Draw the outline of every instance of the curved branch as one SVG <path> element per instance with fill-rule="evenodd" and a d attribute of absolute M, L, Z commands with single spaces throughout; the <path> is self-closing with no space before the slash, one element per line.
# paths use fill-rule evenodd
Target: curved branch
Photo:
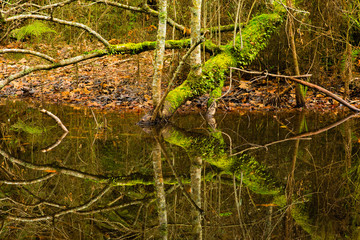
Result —
<path fill-rule="evenodd" d="M 55 59 L 45 54 L 38 52 L 30 50 L 22 49 L 0 49 L 0 54 L 12 53 L 16 53 L 29 54 L 42 58 L 50 62 L 55 63 L 56 61 Z"/>
<path fill-rule="evenodd" d="M 83 24 L 77 22 L 73 22 L 51 17 L 51 16 L 38 15 L 34 14 L 23 14 L 4 19 L 6 23 L 7 22 L 23 19 L 36 19 L 54 22 L 61 24 L 75 27 L 83 29 L 90 33 L 92 35 L 96 37 L 99 41 L 103 43 L 105 47 L 109 50 L 111 49 L 111 46 L 107 40 L 105 39 L 98 33 L 89 27 Z"/>

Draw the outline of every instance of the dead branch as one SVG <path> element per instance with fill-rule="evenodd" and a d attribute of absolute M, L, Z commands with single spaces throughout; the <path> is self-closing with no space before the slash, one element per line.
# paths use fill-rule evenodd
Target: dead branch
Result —
<path fill-rule="evenodd" d="M 41 109 L 40 112 L 45 113 L 54 119 L 57 123 L 66 133 L 69 132 L 65 125 L 62 122 L 57 116 L 50 112 L 44 109 Z"/>
<path fill-rule="evenodd" d="M 0 54 L 13 53 L 17 53 L 28 54 L 36 56 L 44 59 L 52 63 L 55 63 L 56 61 L 55 59 L 45 54 L 38 52 L 30 50 L 22 49 L 0 49 Z"/>
<path fill-rule="evenodd" d="M 360 112 L 360 109 L 352 105 L 345 100 L 333 93 L 324 88 L 312 83 L 308 82 L 298 79 L 299 78 L 304 78 L 309 77 L 312 75 L 310 74 L 294 76 L 289 76 L 276 74 L 266 73 L 267 76 L 285 78 L 294 82 L 299 83 L 303 85 L 317 90 L 322 92 L 328 96 L 339 102 L 353 111 L 358 112 Z M 249 71 L 238 68 L 231 68 L 235 70 L 236 70 L 250 74 L 256 74 L 260 75 L 264 74 L 264 72 L 254 71 Z"/>

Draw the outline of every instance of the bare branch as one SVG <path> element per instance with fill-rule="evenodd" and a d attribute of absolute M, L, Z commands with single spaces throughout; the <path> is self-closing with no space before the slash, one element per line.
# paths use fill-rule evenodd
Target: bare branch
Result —
<path fill-rule="evenodd" d="M 55 59 L 45 54 L 38 52 L 30 50 L 20 49 L 0 49 L 0 54 L 12 53 L 16 53 L 29 54 L 42 58 L 50 62 L 55 63 L 56 61 Z"/>
<path fill-rule="evenodd" d="M 9 22 L 22 19 L 36 19 L 54 22 L 61 24 L 75 27 L 83 29 L 90 33 L 92 35 L 96 37 L 99 41 L 103 43 L 105 47 L 109 50 L 111 49 L 111 46 L 107 40 L 105 39 L 98 33 L 89 27 L 83 24 L 76 22 L 68 21 L 56 18 L 54 18 L 50 16 L 39 15 L 33 14 L 21 14 L 23 15 L 19 15 L 11 17 L 5 18 L 5 22 Z"/>

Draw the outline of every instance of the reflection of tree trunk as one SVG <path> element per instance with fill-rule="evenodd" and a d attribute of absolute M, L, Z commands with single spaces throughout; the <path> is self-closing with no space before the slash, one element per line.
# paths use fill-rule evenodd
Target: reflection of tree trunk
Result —
<path fill-rule="evenodd" d="M 167 219 L 166 200 L 164 188 L 164 181 L 162 173 L 161 151 L 161 147 L 159 142 L 158 141 L 154 147 L 152 154 L 153 154 L 153 166 L 154 170 L 155 184 L 157 195 L 157 199 L 158 211 L 160 227 L 160 234 L 162 239 L 167 239 L 168 232 Z"/>
<path fill-rule="evenodd" d="M 200 157 L 195 157 L 192 162 L 191 169 L 190 168 L 191 180 L 191 184 L 192 198 L 199 208 L 201 208 L 201 182 L 202 158 Z M 193 232 L 193 239 L 196 239 L 201 240 L 202 238 L 201 212 L 194 208 L 192 208 Z"/>
<path fill-rule="evenodd" d="M 288 179 L 286 188 L 286 192 L 287 206 L 288 206 L 286 215 L 285 224 L 285 238 L 287 239 L 291 239 L 294 225 L 294 222 L 292 214 L 293 205 L 292 202 L 294 194 L 295 182 L 295 175 L 294 177 L 295 172 L 297 157 L 299 149 L 300 139 L 297 139 L 294 144 L 294 150 L 292 158 L 292 162 L 291 171 L 288 176 Z M 305 113 L 301 112 L 299 116 L 299 120 L 297 130 L 298 133 L 301 133 L 303 127 L 305 123 Z"/>

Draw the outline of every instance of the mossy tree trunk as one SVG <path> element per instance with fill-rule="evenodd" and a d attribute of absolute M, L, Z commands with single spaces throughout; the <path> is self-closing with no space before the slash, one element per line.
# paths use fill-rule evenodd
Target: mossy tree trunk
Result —
<path fill-rule="evenodd" d="M 185 81 L 179 86 L 170 92 L 167 96 L 162 110 L 161 117 L 166 119 L 171 117 L 174 113 L 184 102 L 190 98 L 202 95 L 206 93 L 210 93 L 210 98 L 208 103 L 208 107 L 214 101 L 215 101 L 221 96 L 221 92 L 229 67 L 235 67 L 239 65 L 245 66 L 251 63 L 256 57 L 259 52 L 265 48 L 272 34 L 283 20 L 283 15 L 280 13 L 274 13 L 270 14 L 263 14 L 253 18 L 243 30 L 242 33 L 242 42 L 239 34 L 236 38 L 234 47 L 232 41 L 225 45 L 222 52 L 204 63 L 202 67 L 202 74 L 199 76 L 192 70 Z M 243 47 L 241 49 L 241 42 Z"/>

